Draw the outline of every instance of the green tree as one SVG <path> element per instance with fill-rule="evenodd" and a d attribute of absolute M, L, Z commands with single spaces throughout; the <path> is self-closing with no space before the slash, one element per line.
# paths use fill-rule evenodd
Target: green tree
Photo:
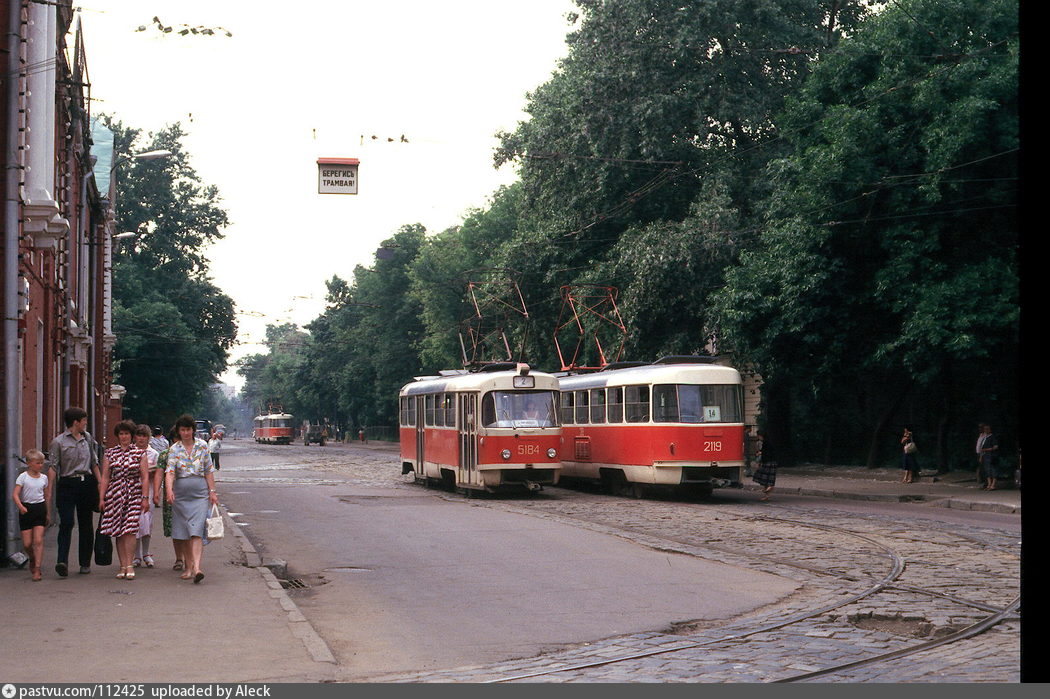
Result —
<path fill-rule="evenodd" d="M 115 133 L 115 157 L 119 159 L 137 151 L 167 149 L 173 156 L 162 160 L 128 160 L 117 168 L 116 220 L 118 232 L 138 232 L 137 238 L 114 241 L 113 268 L 114 365 L 115 381 L 126 386 L 125 411 L 135 419 L 153 424 L 170 424 L 178 414 L 200 408 L 207 388 L 225 368 L 236 333 L 233 301 L 208 278 L 207 245 L 222 238 L 222 228 L 229 224 L 216 187 L 202 184 L 182 144 L 183 132 L 177 123 L 148 136 L 109 117 L 107 124 Z"/>
<path fill-rule="evenodd" d="M 966 444 L 970 422 L 984 418 L 1016 425 L 1010 402 L 1016 393 L 1019 324 L 1016 195 L 1019 146 L 1017 103 L 1017 0 L 900 0 L 869 20 L 818 63 L 800 93 L 790 100 L 780 126 L 792 152 L 769 167 L 773 193 L 766 199 L 768 222 L 759 247 L 743 254 L 741 266 L 728 272 L 728 285 L 716 302 L 721 328 L 740 353 L 757 364 L 771 389 L 829 406 L 852 396 L 870 434 L 867 462 L 875 466 L 887 423 L 909 399 L 926 425 L 940 467 L 949 465 L 948 443 Z"/>
<path fill-rule="evenodd" d="M 421 318 L 425 332 L 420 349 L 420 358 L 423 365 L 435 370 L 459 367 L 462 362 L 462 352 L 458 332 L 463 321 L 475 312 L 467 298 L 467 282 L 484 280 L 488 276 L 485 270 L 495 266 L 495 258 L 501 245 L 514 236 L 520 214 L 520 186 L 516 184 L 500 189 L 494 194 L 488 208 L 471 210 L 462 223 L 424 241 L 410 268 L 411 294 L 421 305 Z"/>
<path fill-rule="evenodd" d="M 396 234 L 381 244 L 381 252 L 371 267 L 356 266 L 351 284 L 336 276 L 327 282 L 327 307 L 324 313 L 305 327 L 310 334 L 304 351 L 303 368 L 298 374 L 298 396 L 308 399 L 313 418 L 329 417 L 345 428 L 380 425 L 391 426 L 397 424 L 397 394 L 400 387 L 420 371 L 419 348 L 424 334 L 419 300 L 411 294 L 410 268 L 424 243 L 426 229 L 417 224 L 403 226 Z"/>
<path fill-rule="evenodd" d="M 242 398 L 255 414 L 262 414 L 279 408 L 298 417 L 303 413 L 298 393 L 298 379 L 309 339 L 309 335 L 292 322 L 277 325 L 267 324 L 264 343 L 267 349 L 265 353 L 250 355 L 242 359 L 237 371 L 246 380 L 241 392 Z"/>
<path fill-rule="evenodd" d="M 756 204 L 769 191 L 763 168 L 782 146 L 774 116 L 807 76 L 817 55 L 833 49 L 842 34 L 849 33 L 877 2 L 769 0 L 713 0 L 702 3 L 682 3 L 669 0 L 578 0 L 579 11 L 568 39 L 569 53 L 550 80 L 529 95 L 529 119 L 501 137 L 496 163 L 516 162 L 521 176 L 522 217 L 515 237 L 496 256 L 501 266 L 520 268 L 524 294 L 538 326 L 552 328 L 560 308 L 559 286 L 591 281 L 620 287 L 631 332 L 628 347 L 639 358 L 665 352 L 687 352 L 703 346 L 711 323 L 706 316 L 708 292 L 722 283 L 721 272 L 750 239 L 740 236 L 756 220 Z M 662 304 L 660 296 L 671 286 L 671 302 Z M 551 357 L 538 343 L 531 351 Z"/>

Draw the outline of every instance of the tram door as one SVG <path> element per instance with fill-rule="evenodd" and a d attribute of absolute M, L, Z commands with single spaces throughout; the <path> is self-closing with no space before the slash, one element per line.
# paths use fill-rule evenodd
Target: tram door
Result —
<path fill-rule="evenodd" d="M 420 395 L 409 399 L 416 401 L 415 410 L 416 422 L 416 453 L 417 475 L 422 478 L 426 478 L 425 463 L 424 465 L 425 451 L 424 441 L 425 435 L 425 412 L 424 396 Z"/>
<path fill-rule="evenodd" d="M 459 425 L 459 455 L 460 477 L 464 483 L 474 485 L 481 485 L 481 479 L 477 467 L 478 463 L 477 444 L 477 410 L 478 394 L 474 393 L 458 393 L 459 407 L 458 421 Z"/>

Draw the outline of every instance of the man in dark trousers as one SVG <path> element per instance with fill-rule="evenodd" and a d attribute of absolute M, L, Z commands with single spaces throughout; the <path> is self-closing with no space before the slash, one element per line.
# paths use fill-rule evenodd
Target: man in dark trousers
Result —
<path fill-rule="evenodd" d="M 55 483 L 55 500 L 60 522 L 57 540 L 57 562 L 55 568 L 58 575 L 64 577 L 68 575 L 68 557 L 74 524 L 78 525 L 78 555 L 81 575 L 90 573 L 94 536 L 93 513 L 99 506 L 99 487 L 100 473 L 96 443 L 87 431 L 87 412 L 78 406 L 65 409 L 64 420 L 66 430 L 54 439 L 48 448 L 48 477 L 51 483 Z"/>

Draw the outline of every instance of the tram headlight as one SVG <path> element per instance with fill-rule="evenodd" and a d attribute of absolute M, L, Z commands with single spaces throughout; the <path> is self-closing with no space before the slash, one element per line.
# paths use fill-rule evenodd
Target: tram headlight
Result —
<path fill-rule="evenodd" d="M 556 458 L 557 454 L 557 450 L 553 448 L 549 448 L 547 451 L 547 456 L 552 459 Z"/>
<path fill-rule="evenodd" d="M 509 460 L 511 457 L 511 452 L 509 449 L 506 449 L 502 450 L 501 455 L 504 460 Z"/>

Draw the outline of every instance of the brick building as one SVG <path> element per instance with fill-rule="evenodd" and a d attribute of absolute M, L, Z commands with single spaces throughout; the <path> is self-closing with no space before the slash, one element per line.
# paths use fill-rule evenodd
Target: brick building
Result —
<path fill-rule="evenodd" d="M 22 0 L 0 0 L 0 34 L 4 36 L 3 108 L 0 112 L 0 136 L 3 140 L 3 236 L 0 296 L 3 301 L 3 370 L 0 375 L 5 407 L 0 417 L 0 439 L 3 443 L 2 506 L 5 553 L 2 565 L 21 545 L 15 510 L 9 496 L 21 464 L 18 457 L 30 448 L 46 449 L 51 439 L 64 429 L 61 411 L 73 404 L 88 410 L 90 431 L 103 441 L 114 420 L 120 417 L 119 390 L 111 386 L 110 354 L 115 339 L 111 331 L 109 276 L 113 227 L 110 184 L 113 155 L 112 133 L 91 120 L 90 87 L 82 33 L 70 5 Z"/>

